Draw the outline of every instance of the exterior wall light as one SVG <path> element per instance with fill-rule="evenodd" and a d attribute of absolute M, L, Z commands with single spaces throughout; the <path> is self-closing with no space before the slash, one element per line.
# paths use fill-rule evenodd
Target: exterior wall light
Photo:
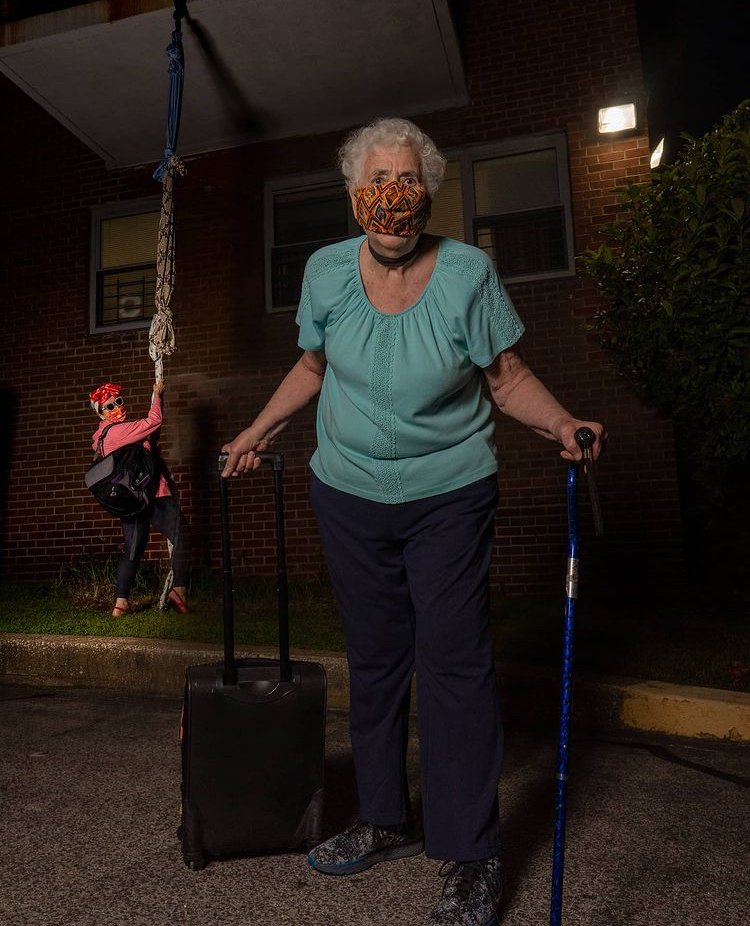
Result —
<path fill-rule="evenodd" d="M 617 133 L 635 130 L 637 125 L 636 106 L 633 102 L 601 108 L 598 112 L 598 133 L 603 134 Z"/>
<path fill-rule="evenodd" d="M 664 151 L 665 138 L 662 138 L 650 156 L 650 165 L 651 169 L 655 169 L 660 166 Z"/>

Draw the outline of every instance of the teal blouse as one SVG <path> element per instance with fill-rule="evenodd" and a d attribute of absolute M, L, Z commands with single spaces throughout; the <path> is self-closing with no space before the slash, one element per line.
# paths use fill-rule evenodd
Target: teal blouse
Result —
<path fill-rule="evenodd" d="M 524 328 L 489 258 L 481 250 L 448 238 L 440 239 L 435 269 L 417 302 L 397 315 L 380 312 L 369 302 L 360 276 L 358 258 L 364 236 L 323 247 L 308 259 L 297 317 L 300 348 L 325 351 L 327 365 L 317 410 L 317 447 L 309 465 L 320 480 L 338 490 L 378 502 L 396 504 L 440 494 L 469 484 L 497 470 L 490 402 L 482 391 L 482 367 L 488 367 L 499 353 L 518 342 Z"/>

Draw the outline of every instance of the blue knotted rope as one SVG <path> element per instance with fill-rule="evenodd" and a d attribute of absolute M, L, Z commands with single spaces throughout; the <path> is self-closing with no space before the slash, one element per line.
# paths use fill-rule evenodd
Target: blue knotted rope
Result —
<path fill-rule="evenodd" d="M 169 94 L 167 119 L 166 142 L 163 158 L 152 175 L 157 182 L 162 180 L 171 160 L 175 155 L 179 130 L 184 78 L 184 58 L 182 42 L 181 17 L 184 3 L 180 9 L 176 3 L 176 11 L 174 15 L 175 23 L 175 28 L 172 34 L 172 40 L 166 49 L 169 60 L 168 72 L 169 76 Z"/>

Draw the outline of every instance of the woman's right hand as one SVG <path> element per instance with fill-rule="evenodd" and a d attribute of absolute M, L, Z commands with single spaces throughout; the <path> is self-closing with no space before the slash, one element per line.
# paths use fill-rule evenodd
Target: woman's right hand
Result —
<path fill-rule="evenodd" d="M 270 445 L 270 440 L 259 436 L 252 428 L 248 428 L 238 434 L 233 440 L 222 447 L 222 452 L 228 454 L 227 462 L 221 474 L 224 478 L 241 475 L 246 472 L 252 472 L 261 466 L 261 460 L 255 453 L 267 450 Z"/>
<path fill-rule="evenodd" d="M 246 429 L 239 433 L 233 440 L 222 447 L 222 452 L 229 454 L 227 462 L 222 471 L 222 477 L 236 476 L 257 470 L 262 462 L 255 454 L 268 450 L 272 442 L 287 425 L 293 414 L 308 404 L 310 400 L 320 393 L 325 369 L 325 357 L 322 352 L 306 351 L 286 376 L 264 408 Z"/>

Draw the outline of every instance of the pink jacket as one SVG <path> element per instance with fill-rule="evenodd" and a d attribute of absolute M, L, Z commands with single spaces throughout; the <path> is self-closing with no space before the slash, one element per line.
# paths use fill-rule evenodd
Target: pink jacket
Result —
<path fill-rule="evenodd" d="M 111 453 L 123 446 L 140 440 L 156 431 L 162 425 L 162 409 L 160 396 L 153 396 L 150 409 L 146 418 L 131 421 L 127 420 L 112 425 L 103 442 L 103 455 Z M 97 429 L 92 436 L 92 449 L 96 452 L 101 435 L 105 428 L 109 426 L 107 422 L 101 421 Z M 163 497 L 172 495 L 166 479 L 161 474 L 156 497 Z M 143 444 L 147 450 L 151 451 L 151 443 L 147 439 Z"/>

